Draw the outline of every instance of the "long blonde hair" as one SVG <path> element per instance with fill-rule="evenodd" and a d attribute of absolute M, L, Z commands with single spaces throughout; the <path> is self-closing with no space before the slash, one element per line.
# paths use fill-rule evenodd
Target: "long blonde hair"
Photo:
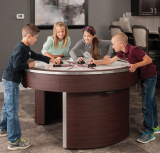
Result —
<path fill-rule="evenodd" d="M 96 37 L 94 37 L 92 43 L 91 54 L 93 59 L 97 60 L 101 59 L 100 58 L 98 51 L 98 45 L 100 40 Z M 94 27 L 92 26 L 88 26 L 83 28 L 83 34 L 85 30 L 86 32 L 90 33 L 93 37 L 96 33 L 96 31 Z"/>
<path fill-rule="evenodd" d="M 66 24 L 60 21 L 61 22 L 57 22 L 54 24 L 53 31 L 53 35 L 52 36 L 54 40 L 54 44 L 57 49 L 59 49 L 58 44 L 57 31 L 57 29 L 55 28 L 60 27 L 64 27 L 65 29 L 65 35 L 63 39 L 63 48 L 67 46 L 68 31 L 68 28 Z"/>

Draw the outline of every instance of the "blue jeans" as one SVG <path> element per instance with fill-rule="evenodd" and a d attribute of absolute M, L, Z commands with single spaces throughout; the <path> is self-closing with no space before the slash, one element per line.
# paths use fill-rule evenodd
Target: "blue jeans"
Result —
<path fill-rule="evenodd" d="M 158 126 L 158 117 L 157 106 L 155 98 L 155 88 L 157 81 L 157 75 L 153 75 L 155 76 L 148 79 L 142 80 L 141 79 L 141 84 L 143 92 L 142 108 L 144 120 L 143 124 L 146 130 L 150 132 L 151 133 L 155 132 L 154 131 L 153 128 Z"/>
<path fill-rule="evenodd" d="M 2 79 L 2 83 L 4 88 L 4 102 L 2 110 L 1 117 L 0 129 L 3 131 L 7 131 L 7 136 L 9 141 L 13 143 L 14 142 L 18 140 L 21 136 L 21 130 L 18 115 L 19 106 L 18 102 L 19 96 L 19 84 L 21 83 L 12 82 L 14 81 L 9 81 Z"/>

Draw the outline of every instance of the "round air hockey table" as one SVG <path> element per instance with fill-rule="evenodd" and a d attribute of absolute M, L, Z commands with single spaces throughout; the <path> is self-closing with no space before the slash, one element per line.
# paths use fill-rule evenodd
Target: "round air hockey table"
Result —
<path fill-rule="evenodd" d="M 118 61 L 110 65 L 98 65 L 92 68 L 88 68 L 88 64 L 89 59 L 85 58 L 85 64 L 78 64 L 68 58 L 64 58 L 63 63 L 61 67 L 53 67 L 53 63 L 46 64 L 42 62 L 36 61 L 35 67 L 27 70 L 24 73 L 22 81 L 23 86 L 35 89 L 35 124 L 46 124 L 50 121 L 62 117 L 63 119 L 63 147 L 71 149 L 82 149 L 102 147 L 119 142 L 126 138 L 130 134 L 129 125 L 129 87 L 135 85 L 138 81 L 138 72 L 130 73 L 128 66 L 130 64 L 123 61 Z"/>

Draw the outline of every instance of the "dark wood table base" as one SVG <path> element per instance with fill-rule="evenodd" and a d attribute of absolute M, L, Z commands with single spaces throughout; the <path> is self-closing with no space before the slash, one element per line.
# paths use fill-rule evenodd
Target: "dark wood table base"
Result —
<path fill-rule="evenodd" d="M 93 148 L 105 146 L 113 144 L 121 141 L 126 138 L 129 134 L 129 88 L 118 90 L 109 93 L 105 92 L 79 93 L 71 93 L 51 92 L 47 92 L 36 90 L 35 94 L 36 98 L 36 106 L 35 104 L 36 115 L 35 122 L 38 124 L 45 124 L 51 120 L 58 118 L 62 116 L 62 94 L 63 96 L 63 148 L 78 149 Z"/>
<path fill-rule="evenodd" d="M 36 124 L 46 124 L 50 121 L 62 117 L 63 119 L 63 147 L 71 149 L 81 149 L 94 148 L 101 147 L 113 144 L 121 141 L 126 138 L 129 134 L 129 87 L 136 84 L 138 81 L 138 71 L 132 73 L 128 71 L 128 67 L 116 70 L 102 71 L 97 71 L 97 72 L 103 74 L 96 74 L 96 70 L 92 72 L 87 72 L 87 76 L 85 74 L 86 72 L 75 72 L 71 74 L 78 73 L 80 75 L 71 75 L 70 72 L 64 72 L 69 74 L 62 75 L 52 74 L 46 74 L 52 72 L 47 70 L 42 73 L 40 69 L 36 70 L 33 70 L 33 72 L 25 71 L 23 78 L 22 83 L 24 87 L 29 87 L 35 89 L 35 120 Z"/>

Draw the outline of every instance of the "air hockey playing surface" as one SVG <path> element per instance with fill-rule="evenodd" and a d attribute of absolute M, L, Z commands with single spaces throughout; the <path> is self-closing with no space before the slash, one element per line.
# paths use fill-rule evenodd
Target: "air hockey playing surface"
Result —
<path fill-rule="evenodd" d="M 90 58 L 84 58 L 85 62 L 85 64 L 78 64 L 75 62 L 70 58 L 64 58 L 62 59 L 63 63 L 62 65 L 61 63 L 61 67 L 53 67 L 53 63 L 46 64 L 46 63 L 39 61 L 35 61 L 35 67 L 32 69 L 28 69 L 28 71 L 33 72 L 42 73 L 53 74 L 70 75 L 68 74 L 75 75 L 84 75 L 91 74 L 112 73 L 128 71 L 128 65 L 130 65 L 129 63 L 123 60 L 117 61 L 115 63 L 108 65 L 96 65 L 96 67 L 88 67 L 89 62 Z M 122 69 L 122 68 L 126 68 L 127 69 Z M 38 71 L 39 70 L 41 71 Z M 113 70 L 115 71 L 112 71 Z"/>

